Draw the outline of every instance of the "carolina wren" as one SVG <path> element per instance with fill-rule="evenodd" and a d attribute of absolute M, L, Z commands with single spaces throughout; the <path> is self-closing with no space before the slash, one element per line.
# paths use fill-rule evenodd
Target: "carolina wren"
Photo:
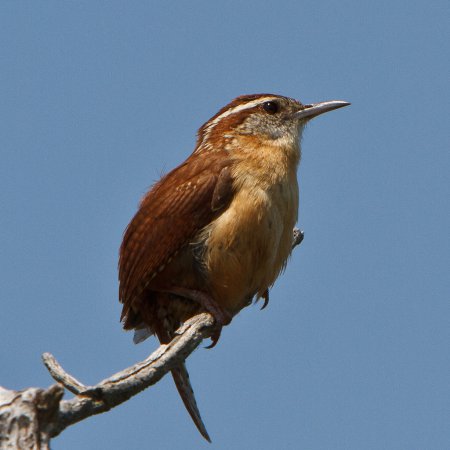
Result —
<path fill-rule="evenodd" d="M 181 323 L 201 311 L 209 311 L 216 318 L 217 330 L 212 339 L 214 345 L 219 336 L 221 327 L 255 298 L 264 298 L 268 302 L 268 290 L 285 266 L 291 251 L 293 228 L 297 220 L 298 198 L 297 168 L 301 154 L 299 142 L 305 123 L 318 115 L 350 104 L 343 101 L 331 101 L 305 105 L 290 98 L 269 94 L 240 96 L 224 107 L 199 129 L 195 150 L 184 162 L 157 182 L 144 197 L 137 212 L 126 229 L 120 250 L 119 267 L 119 297 L 123 305 L 121 317 L 125 329 L 135 329 L 135 343 L 154 333 L 161 343 L 168 343 Z M 197 407 L 184 363 L 172 371 L 173 378 L 185 405 L 201 434 L 209 441 L 209 437 Z"/>

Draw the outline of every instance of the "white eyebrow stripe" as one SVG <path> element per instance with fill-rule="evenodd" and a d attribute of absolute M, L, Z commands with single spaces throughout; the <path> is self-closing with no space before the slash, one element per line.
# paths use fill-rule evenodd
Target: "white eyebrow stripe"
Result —
<path fill-rule="evenodd" d="M 216 118 L 212 123 L 213 124 L 217 123 L 219 121 L 223 118 L 238 112 L 255 107 L 267 101 L 276 99 L 272 96 L 267 96 L 269 97 L 262 97 L 257 99 L 250 102 L 244 103 L 237 106 L 231 109 L 226 111 Z"/>
<path fill-rule="evenodd" d="M 255 107 L 266 101 L 274 100 L 277 98 L 272 96 L 265 97 L 261 97 L 257 99 L 250 102 L 244 103 L 224 112 L 213 120 L 208 126 L 208 130 L 214 127 L 218 122 L 224 118 L 241 111 Z"/>

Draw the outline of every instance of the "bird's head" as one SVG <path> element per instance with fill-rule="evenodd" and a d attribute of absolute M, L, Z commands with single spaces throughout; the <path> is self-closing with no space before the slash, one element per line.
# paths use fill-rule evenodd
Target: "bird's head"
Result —
<path fill-rule="evenodd" d="M 238 97 L 223 108 L 199 129 L 196 152 L 206 150 L 223 149 L 231 141 L 244 136 L 261 140 L 273 144 L 296 143 L 301 135 L 302 130 L 305 124 L 314 117 L 329 111 L 349 105 L 348 102 L 335 100 L 311 104 L 304 104 L 294 99 L 278 95 L 268 94 L 257 94 L 253 95 L 246 95 Z"/>

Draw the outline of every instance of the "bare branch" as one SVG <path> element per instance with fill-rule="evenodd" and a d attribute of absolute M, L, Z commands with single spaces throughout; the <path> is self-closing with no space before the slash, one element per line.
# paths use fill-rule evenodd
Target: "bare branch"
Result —
<path fill-rule="evenodd" d="M 156 383 L 170 370 L 181 363 L 196 349 L 203 339 L 208 338 L 214 330 L 214 319 L 209 313 L 202 313 L 188 320 L 177 332 L 173 340 L 168 345 L 162 345 L 145 360 L 115 374 L 94 386 L 86 386 L 64 370 L 54 357 L 48 353 L 43 354 L 44 362 L 52 377 L 59 383 L 47 389 L 29 388 L 22 391 L 11 391 L 0 387 L 0 448 L 21 449 L 48 449 L 50 439 L 56 436 L 69 426 L 86 418 L 109 410 Z M 63 386 L 76 395 L 72 399 L 61 401 L 64 391 Z"/>
<path fill-rule="evenodd" d="M 52 354 L 48 353 L 44 353 L 42 356 L 43 362 L 53 378 L 59 383 L 60 383 L 65 387 L 71 392 L 77 395 L 83 393 L 88 388 L 84 385 L 75 378 L 66 372 L 64 370 Z"/>
<path fill-rule="evenodd" d="M 0 387 L 0 449 L 12 449 L 48 450 L 51 437 L 45 425 L 54 421 L 57 413 L 60 401 L 64 393 L 64 389 L 59 385 L 54 385 L 47 389 L 30 388 L 19 391 L 12 391 Z"/>
<path fill-rule="evenodd" d="M 104 412 L 122 403 L 157 382 L 169 371 L 183 361 L 196 349 L 203 339 L 208 338 L 213 330 L 214 320 L 210 314 L 202 313 L 188 320 L 178 331 L 174 339 L 168 345 L 162 345 L 145 360 L 115 374 L 94 386 L 85 386 L 64 370 L 52 355 L 47 353 L 43 355 L 44 362 L 53 378 L 63 385 L 69 390 L 78 393 L 73 399 L 60 402 L 57 418 L 51 425 L 49 432 L 51 437 L 56 436 L 67 427 L 90 416 Z"/>

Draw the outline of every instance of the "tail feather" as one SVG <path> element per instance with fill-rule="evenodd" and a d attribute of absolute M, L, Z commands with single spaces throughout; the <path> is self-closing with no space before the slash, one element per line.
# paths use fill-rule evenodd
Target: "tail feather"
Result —
<path fill-rule="evenodd" d="M 149 337 L 153 335 L 153 331 L 148 327 L 145 327 L 141 328 L 136 328 L 134 332 L 133 340 L 134 344 L 138 344 L 142 342 L 148 338 Z"/>
<path fill-rule="evenodd" d="M 180 396 L 187 410 L 200 433 L 209 442 L 211 442 L 209 435 L 203 422 L 198 408 L 196 402 L 193 389 L 190 382 L 188 372 L 185 363 L 183 363 L 170 371 Z"/>

